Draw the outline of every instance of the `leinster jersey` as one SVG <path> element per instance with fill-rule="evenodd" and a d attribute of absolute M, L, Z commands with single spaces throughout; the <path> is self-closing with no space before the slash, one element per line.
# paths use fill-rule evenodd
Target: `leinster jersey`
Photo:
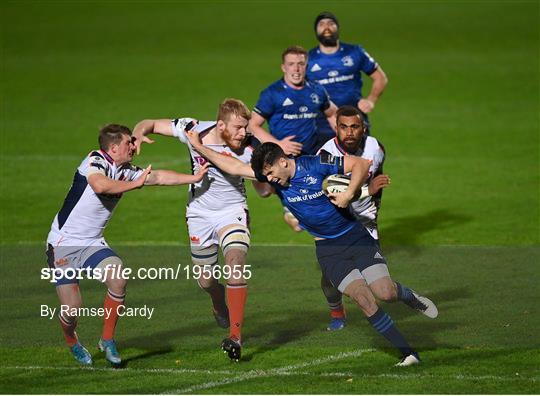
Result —
<path fill-rule="evenodd" d="M 262 92 L 256 105 L 254 111 L 267 120 L 270 133 L 279 140 L 292 135 L 297 136 L 294 140 L 303 144 L 302 154 L 314 154 L 317 147 L 317 132 L 316 119 L 320 116 L 324 117 L 324 112 L 330 105 L 329 97 L 325 89 L 317 83 L 306 81 L 304 87 L 300 90 L 289 87 L 282 78 L 272 84 Z"/>
<path fill-rule="evenodd" d="M 332 101 L 339 107 L 345 105 L 351 105 L 356 106 L 361 97 L 362 84 L 361 71 L 369 75 L 377 69 L 378 65 L 376 61 L 359 45 L 353 45 L 344 43 L 340 43 L 339 50 L 332 54 L 323 54 L 318 47 L 312 49 L 309 53 L 307 72 L 307 78 L 317 82 L 325 87 Z"/>
<path fill-rule="evenodd" d="M 380 205 L 380 193 L 375 196 L 370 196 L 363 199 L 352 202 L 349 209 L 354 216 L 362 222 L 373 238 L 378 239 L 377 222 L 377 212 Z M 369 168 L 368 177 L 365 183 L 368 183 L 376 176 L 382 173 L 382 169 L 385 157 L 384 148 L 374 137 L 367 136 L 364 142 L 354 154 L 368 160 L 372 161 Z M 334 138 L 325 143 L 319 151 L 319 154 L 330 155 L 341 157 L 348 155 L 344 149 L 339 144 L 337 138 Z"/>
<path fill-rule="evenodd" d="M 295 173 L 288 186 L 282 186 L 276 183 L 271 183 L 284 206 L 286 206 L 299 222 L 302 227 L 314 236 L 322 238 L 336 238 L 351 230 L 356 224 L 355 219 L 349 215 L 347 209 L 341 209 L 332 204 L 328 198 L 322 191 L 322 182 L 325 177 L 332 174 L 343 174 L 343 158 L 324 154 L 320 156 L 300 156 L 295 161 Z"/>
<path fill-rule="evenodd" d="M 221 211 L 229 209 L 235 205 L 246 205 L 246 191 L 243 178 L 239 176 L 234 176 L 222 171 L 214 166 L 210 166 L 208 173 L 200 182 L 190 185 L 190 191 L 187 212 L 188 216 L 199 211 Z M 216 126 L 216 121 L 200 121 L 196 124 L 194 119 L 190 118 L 181 118 L 172 120 L 172 126 L 173 134 L 182 142 L 188 145 L 192 164 L 192 172 L 196 173 L 203 164 L 208 161 L 190 146 L 185 132 L 191 128 L 200 133 L 210 130 Z M 245 147 L 242 153 L 233 152 L 229 147 L 223 144 L 206 144 L 206 146 L 222 154 L 236 158 L 245 163 L 250 162 L 253 150 L 250 146 Z"/>
<path fill-rule="evenodd" d="M 344 105 L 350 105 L 356 107 L 358 102 L 362 96 L 361 92 L 363 83 L 361 73 L 371 74 L 377 69 L 378 64 L 361 46 L 341 43 L 339 48 L 334 54 L 325 54 L 320 51 L 319 47 L 313 48 L 309 53 L 307 72 L 307 78 L 320 84 L 326 89 L 333 103 L 340 107 Z M 319 117 L 316 122 L 320 134 L 327 139 L 333 138 L 335 133 L 324 117 Z"/>
<path fill-rule="evenodd" d="M 96 194 L 87 181 L 88 176 L 95 173 L 100 173 L 114 180 L 125 181 L 133 181 L 143 173 L 142 169 L 128 163 L 123 165 L 117 166 L 109 155 L 100 149 L 90 153 L 82 162 L 75 172 L 72 185 L 64 201 L 62 208 L 54 218 L 48 240 L 53 241 L 59 238 L 82 240 L 90 240 L 102 238 L 104 229 L 112 215 L 114 209 L 123 194 Z"/>

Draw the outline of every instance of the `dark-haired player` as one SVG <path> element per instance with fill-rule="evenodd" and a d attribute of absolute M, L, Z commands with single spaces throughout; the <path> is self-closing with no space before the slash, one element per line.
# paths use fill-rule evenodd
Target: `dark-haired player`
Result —
<path fill-rule="evenodd" d="M 356 107 L 366 114 L 370 113 L 374 108 L 377 101 L 382 94 L 387 84 L 388 80 L 380 65 L 359 45 L 349 44 L 340 42 L 339 35 L 339 22 L 336 16 L 330 12 L 322 12 L 315 18 L 314 29 L 319 45 L 309 51 L 309 57 L 306 75 L 309 80 L 318 82 L 326 89 L 332 101 L 339 107 L 346 105 L 351 105 Z M 332 127 L 324 117 L 318 117 L 317 122 L 320 138 L 322 143 L 335 136 Z M 362 97 L 362 73 L 366 74 L 372 81 L 371 89 L 367 96 Z"/>
<path fill-rule="evenodd" d="M 324 275 L 343 293 L 352 298 L 363 312 L 372 326 L 401 352 L 402 357 L 398 365 L 409 366 L 420 362 L 418 354 L 408 343 L 388 315 L 378 306 L 368 283 L 380 278 L 386 263 L 377 241 L 368 233 L 363 225 L 351 216 L 347 209 L 348 205 L 359 195 L 360 187 L 367 177 L 369 170 L 369 161 L 355 156 L 336 157 L 331 155 L 288 157 L 277 144 L 269 142 L 257 147 L 251 160 L 251 166 L 231 158 L 224 158 L 214 151 L 201 145 L 195 132 L 187 134 L 194 148 L 216 165 L 231 174 L 253 178 L 270 183 L 281 201 L 299 221 L 302 227 L 315 237 L 316 251 L 318 260 Z M 342 193 L 325 196 L 322 191 L 322 182 L 325 177 L 337 173 L 342 174 L 351 172 L 351 181 L 348 189 Z M 435 310 L 434 304 L 428 300 Z"/>

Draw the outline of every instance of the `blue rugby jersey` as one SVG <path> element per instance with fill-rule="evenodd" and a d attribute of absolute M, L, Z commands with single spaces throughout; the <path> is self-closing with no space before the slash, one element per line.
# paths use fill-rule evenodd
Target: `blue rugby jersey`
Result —
<path fill-rule="evenodd" d="M 309 54 L 307 70 L 307 78 L 320 84 L 326 88 L 331 100 L 339 107 L 346 105 L 351 105 L 356 107 L 358 102 L 362 96 L 361 92 L 363 84 L 362 80 L 361 71 L 369 75 L 377 69 L 378 65 L 376 61 L 359 45 L 353 45 L 344 43 L 340 43 L 339 50 L 332 54 L 325 54 L 321 52 L 318 46 L 310 50 Z M 317 122 L 319 129 L 330 138 L 336 134 L 330 128 L 325 118 L 319 118 Z"/>
<path fill-rule="evenodd" d="M 279 140 L 289 136 L 296 135 L 295 141 L 303 144 L 302 154 L 315 154 L 317 148 L 317 134 L 316 119 L 320 116 L 324 117 L 324 112 L 330 105 L 329 97 L 325 89 L 319 84 L 307 81 L 302 89 L 298 90 L 287 85 L 284 80 L 280 79 L 261 92 L 259 99 L 253 110 L 267 120 L 270 133 Z"/>
<path fill-rule="evenodd" d="M 355 226 L 356 222 L 346 209 L 341 209 L 332 204 L 322 191 L 322 182 L 325 177 L 332 174 L 344 174 L 343 166 L 344 158 L 324 154 L 320 156 L 300 156 L 295 161 L 295 175 L 291 178 L 289 186 L 285 187 L 275 183 L 271 183 L 282 202 L 298 220 L 301 226 L 311 234 L 317 237 L 326 238 L 336 238 L 348 232 Z"/>

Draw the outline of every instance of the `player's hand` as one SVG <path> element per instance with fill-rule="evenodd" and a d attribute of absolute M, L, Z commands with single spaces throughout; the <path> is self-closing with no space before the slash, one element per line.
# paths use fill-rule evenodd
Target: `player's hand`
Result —
<path fill-rule="evenodd" d="M 295 135 L 291 136 L 288 136 L 278 142 L 280 143 L 278 143 L 285 153 L 285 154 L 290 155 L 298 156 L 301 152 L 303 146 L 302 143 L 296 142 L 292 140 L 295 138 Z"/>
<path fill-rule="evenodd" d="M 376 104 L 372 101 L 368 99 L 363 98 L 359 100 L 358 104 L 358 108 L 364 113 L 369 113 L 374 109 L 375 105 Z"/>
<path fill-rule="evenodd" d="M 151 173 L 152 165 L 149 165 L 138 178 L 133 181 L 134 185 L 135 183 L 136 188 L 140 188 L 143 187 L 148 175 Z"/>
<path fill-rule="evenodd" d="M 336 206 L 340 208 L 344 208 L 348 207 L 354 196 L 350 193 L 351 192 L 346 191 L 345 192 L 337 193 L 330 193 L 329 192 L 328 197 L 332 203 Z"/>
<path fill-rule="evenodd" d="M 139 155 L 141 151 L 141 147 L 143 143 L 153 144 L 155 141 L 151 139 L 139 132 L 136 132 L 133 136 L 135 139 L 134 143 L 136 148 L 136 154 Z"/>
<path fill-rule="evenodd" d="M 195 149 L 198 147 L 202 146 L 202 142 L 201 141 L 199 132 L 192 130 L 188 130 L 190 131 L 185 131 L 185 133 L 190 143 Z"/>
<path fill-rule="evenodd" d="M 383 188 L 389 185 L 390 183 L 390 178 L 386 175 L 382 174 L 377 176 L 371 180 L 368 186 L 368 191 L 370 196 L 372 196 L 376 194 Z"/>
<path fill-rule="evenodd" d="M 197 172 L 193 175 L 193 183 L 196 183 L 201 181 L 207 173 L 209 169 L 210 164 L 211 163 L 207 162 L 205 164 L 201 166 Z"/>

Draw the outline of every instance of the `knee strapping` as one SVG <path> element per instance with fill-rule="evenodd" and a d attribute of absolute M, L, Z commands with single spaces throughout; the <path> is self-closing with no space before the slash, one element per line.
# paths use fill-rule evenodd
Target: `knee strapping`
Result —
<path fill-rule="evenodd" d="M 223 254 L 226 255 L 229 250 L 233 249 L 237 249 L 247 253 L 250 245 L 250 233 L 248 228 L 243 226 L 235 226 L 225 231 L 220 240 L 220 244 Z"/>
<path fill-rule="evenodd" d="M 206 247 L 191 247 L 191 253 L 192 261 L 193 265 L 197 265 L 203 267 L 209 266 L 212 267 L 218 263 L 218 249 L 217 245 L 213 245 Z"/>

